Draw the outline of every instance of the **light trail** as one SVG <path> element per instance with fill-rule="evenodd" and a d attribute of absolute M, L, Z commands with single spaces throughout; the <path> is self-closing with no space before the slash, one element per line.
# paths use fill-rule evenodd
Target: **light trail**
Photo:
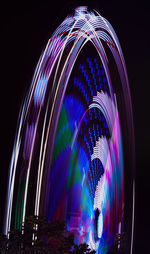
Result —
<path fill-rule="evenodd" d="M 76 231 L 75 238 L 76 242 L 86 242 L 99 253 L 106 253 L 112 243 L 116 233 L 123 228 L 124 212 L 123 214 L 124 200 L 124 164 L 122 135 L 126 135 L 131 147 L 134 147 L 133 132 L 132 110 L 128 79 L 123 54 L 117 37 L 110 23 L 96 11 L 88 12 L 86 7 L 78 7 L 72 16 L 66 18 L 53 34 L 42 53 L 37 65 L 33 79 L 21 111 L 10 166 L 4 231 L 7 235 L 11 228 L 20 229 L 29 213 L 29 207 L 32 203 L 31 212 L 37 216 L 43 214 L 50 220 L 63 217 L 66 221 L 68 229 Z M 122 94 L 127 130 L 122 133 L 123 124 L 120 118 L 120 104 L 118 104 L 118 86 Z M 111 74 L 109 58 L 106 47 L 116 63 L 117 74 L 120 79 L 120 84 L 115 84 Z M 130 254 L 132 254 L 134 225 L 134 188 L 133 186 L 132 207 L 132 230 Z M 92 50 L 85 53 L 83 58 L 82 53 L 88 47 Z"/>

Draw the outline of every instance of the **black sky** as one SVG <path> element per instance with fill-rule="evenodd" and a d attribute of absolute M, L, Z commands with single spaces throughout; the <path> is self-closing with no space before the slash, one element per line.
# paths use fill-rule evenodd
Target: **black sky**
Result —
<path fill-rule="evenodd" d="M 150 225 L 150 208 L 149 204 L 150 182 L 149 149 L 150 141 L 149 121 L 150 115 L 149 111 L 150 107 L 149 104 L 150 100 L 149 91 L 150 81 L 149 83 L 150 66 L 149 62 L 150 56 L 149 44 L 150 34 L 150 20 L 149 22 L 150 7 L 146 1 L 139 1 L 138 3 L 133 1 L 111 1 L 110 3 L 106 1 L 61 1 L 61 3 L 57 1 L 41 1 L 41 3 L 24 1 L 9 3 L 7 1 L 1 9 L 2 24 L 1 37 L 1 94 L 1 103 L 0 107 L 1 113 L 1 161 L 0 168 L 1 172 L 0 183 L 0 203 L 1 207 L 0 211 L 1 221 L 1 225 L 4 212 L 4 199 L 6 191 L 8 170 L 12 151 L 20 105 L 31 82 L 35 67 L 42 51 L 52 33 L 68 14 L 72 7 L 80 5 L 88 5 L 94 8 L 112 24 L 118 36 L 125 58 L 130 85 L 133 108 L 135 132 L 136 152 L 136 213 L 135 236 L 135 249 L 134 253 L 150 253 L 149 247 Z"/>

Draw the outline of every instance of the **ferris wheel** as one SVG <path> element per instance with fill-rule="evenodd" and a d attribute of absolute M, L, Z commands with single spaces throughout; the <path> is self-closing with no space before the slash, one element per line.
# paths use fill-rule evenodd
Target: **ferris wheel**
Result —
<path fill-rule="evenodd" d="M 120 44 L 115 32 L 109 22 L 96 11 L 88 11 L 86 7 L 77 7 L 75 12 L 64 20 L 52 35 L 41 55 L 34 74 L 32 82 L 21 109 L 10 167 L 7 202 L 6 207 L 5 234 L 12 228 L 20 229 L 22 223 L 28 215 L 45 215 L 50 222 L 56 219 L 65 219 L 68 230 L 75 232 L 75 239 L 77 243 L 85 242 L 99 253 L 106 253 L 113 242 L 116 234 L 129 230 L 130 237 L 129 250 L 132 254 L 134 218 L 134 137 L 131 100 L 125 63 Z"/>

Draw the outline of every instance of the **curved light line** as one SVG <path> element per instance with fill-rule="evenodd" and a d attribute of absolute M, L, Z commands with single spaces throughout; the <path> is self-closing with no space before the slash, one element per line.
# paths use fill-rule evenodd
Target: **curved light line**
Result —
<path fill-rule="evenodd" d="M 105 98 L 109 96 L 99 96 L 99 94 L 93 97 L 93 102 L 86 110 L 83 114 L 74 133 L 71 146 L 72 149 L 76 140 L 82 122 L 87 112 L 93 107 L 97 107 L 103 112 L 110 129 L 114 136 L 114 138 L 118 130 L 116 122 L 118 115 L 116 99 L 113 90 L 108 65 L 108 61 L 106 53 L 102 43 L 102 40 L 112 44 L 108 45 L 115 59 L 121 79 L 123 90 L 127 92 L 129 103 L 131 102 L 127 75 L 124 59 L 120 45 L 116 35 L 107 21 L 97 12 L 98 16 L 93 13 L 85 12 L 80 13 L 78 9 L 76 16 L 67 18 L 58 28 L 48 42 L 45 49 L 40 58 L 37 66 L 35 72 L 28 95 L 25 100 L 20 120 L 21 121 L 18 130 L 18 135 L 16 138 L 11 161 L 9 177 L 7 209 L 5 227 L 5 233 L 7 234 L 10 229 L 12 212 L 15 179 L 17 167 L 18 158 L 20 150 L 21 138 L 21 130 L 22 132 L 26 120 L 28 121 L 29 114 L 28 111 L 34 99 L 34 106 L 37 107 L 36 116 L 33 122 L 34 130 L 33 131 L 33 135 L 29 135 L 29 140 L 28 142 L 31 149 L 27 152 L 29 156 L 25 186 L 24 197 L 22 222 L 24 222 L 26 211 L 27 200 L 29 180 L 37 130 L 38 129 L 41 112 L 45 99 L 46 90 L 48 86 L 48 82 L 55 67 L 56 67 L 51 87 L 51 97 L 53 93 L 51 110 L 48 117 L 48 108 L 50 104 L 50 99 L 49 97 L 44 118 L 40 149 L 39 162 L 37 173 L 37 177 L 36 196 L 34 202 L 35 207 L 34 208 L 35 215 L 39 214 L 41 194 L 42 182 L 45 162 L 47 154 L 48 143 L 51 132 L 54 131 L 54 134 L 51 147 L 49 152 L 50 162 L 52 157 L 54 139 L 59 116 L 63 100 L 70 76 L 77 59 L 82 49 L 89 40 L 97 51 L 103 65 L 110 93 L 110 98 Z M 104 167 L 107 160 L 104 155 L 101 155 L 101 151 L 107 153 L 106 147 L 114 146 L 114 149 L 118 149 L 117 144 L 115 148 L 113 141 L 113 139 L 103 146 L 103 137 L 97 141 L 96 145 L 93 149 L 93 153 L 90 159 L 98 158 L 100 159 Z M 132 223 L 131 250 L 131 254 L 132 254 L 133 244 L 134 222 L 135 185 L 133 182 L 133 200 Z M 73 43 L 62 67 L 60 64 L 66 47 L 73 41 Z M 110 161 L 106 163 L 112 163 L 110 154 L 108 155 Z M 104 29 L 104 31 L 96 31 L 97 27 L 99 29 Z M 130 118 L 131 120 L 132 110 L 130 110 Z M 59 76 L 57 75 L 60 68 Z M 110 106 L 111 110 L 107 110 Z M 54 119 L 55 120 L 54 127 L 53 124 Z M 100 152 L 100 147 L 102 148 Z M 56 109 L 57 111 L 55 116 Z"/>

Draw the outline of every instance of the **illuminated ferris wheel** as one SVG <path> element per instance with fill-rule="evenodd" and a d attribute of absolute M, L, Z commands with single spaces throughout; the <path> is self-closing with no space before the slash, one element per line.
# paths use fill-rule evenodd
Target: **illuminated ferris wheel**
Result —
<path fill-rule="evenodd" d="M 85 242 L 99 253 L 107 253 L 108 248 L 113 243 L 115 235 L 128 230 L 131 236 L 129 245 L 130 253 L 132 253 L 134 217 L 134 145 L 132 111 L 128 79 L 122 51 L 117 37 L 110 23 L 96 11 L 88 11 L 86 7 L 78 7 L 73 15 L 68 16 L 56 30 L 48 42 L 38 62 L 31 85 L 21 110 L 10 167 L 7 203 L 6 207 L 5 234 L 12 228 L 19 229 L 26 216 L 31 215 L 45 215 L 49 221 L 56 219 L 65 219 L 68 230 L 75 232 L 75 239 L 77 243 Z"/>

